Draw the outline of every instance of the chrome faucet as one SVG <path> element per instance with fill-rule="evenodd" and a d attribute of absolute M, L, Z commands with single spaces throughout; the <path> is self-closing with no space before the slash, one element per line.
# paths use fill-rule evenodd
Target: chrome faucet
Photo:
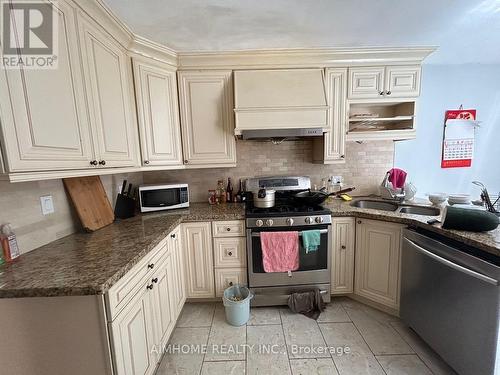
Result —
<path fill-rule="evenodd" d="M 396 192 L 393 188 L 389 186 L 389 178 L 390 174 L 391 173 L 387 172 L 379 188 L 379 190 L 380 194 L 383 199 L 394 200 L 400 202 L 400 203 L 404 201 L 406 197 L 406 194 L 404 188 L 401 189 L 401 192 Z"/>

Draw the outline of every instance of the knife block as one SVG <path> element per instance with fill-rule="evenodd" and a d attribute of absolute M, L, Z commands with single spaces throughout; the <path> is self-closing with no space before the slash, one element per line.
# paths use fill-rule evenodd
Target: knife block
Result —
<path fill-rule="evenodd" d="M 126 219 L 135 216 L 136 200 L 132 199 L 132 198 L 119 193 L 116 200 L 115 209 L 114 214 L 115 212 L 115 217 L 122 219 Z"/>

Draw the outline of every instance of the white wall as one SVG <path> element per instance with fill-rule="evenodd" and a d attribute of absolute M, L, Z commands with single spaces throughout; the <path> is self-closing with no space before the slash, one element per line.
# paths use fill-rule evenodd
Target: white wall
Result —
<path fill-rule="evenodd" d="M 442 191 L 450 193 L 471 193 L 475 196 L 479 196 L 479 189 L 470 183 L 474 180 L 479 180 L 487 186 L 491 194 L 497 194 L 500 190 L 500 64 L 490 65 L 468 64 L 464 65 L 424 65 L 423 74 L 422 91 L 417 112 L 418 129 L 416 140 L 396 142 L 395 155 L 395 166 L 406 170 L 419 190 L 417 195 L 422 196 L 426 193 L 434 191 Z M 472 167 L 444 169 L 440 167 L 442 144 L 444 112 L 449 109 L 458 109 L 461 103 L 465 109 L 477 108 L 477 119 L 482 121 L 481 128 L 476 131 L 476 146 Z"/>

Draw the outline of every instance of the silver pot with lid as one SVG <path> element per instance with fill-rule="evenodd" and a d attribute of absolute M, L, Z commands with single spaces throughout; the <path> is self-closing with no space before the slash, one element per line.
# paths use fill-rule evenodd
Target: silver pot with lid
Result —
<path fill-rule="evenodd" d="M 260 208 L 270 208 L 274 207 L 275 203 L 275 196 L 276 190 L 266 189 L 264 186 L 257 191 L 252 191 L 253 197 L 253 203 L 255 207 Z"/>

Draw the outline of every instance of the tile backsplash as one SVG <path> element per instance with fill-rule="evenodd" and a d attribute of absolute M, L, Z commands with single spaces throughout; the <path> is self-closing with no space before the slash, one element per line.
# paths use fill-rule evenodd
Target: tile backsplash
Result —
<path fill-rule="evenodd" d="M 296 141 L 288 141 L 278 145 L 261 141 L 237 141 L 237 167 L 231 168 L 193 169 L 170 171 L 144 172 L 143 177 L 145 183 L 184 182 L 190 185 L 190 198 L 192 202 L 203 202 L 207 200 L 207 189 L 215 189 L 218 179 L 233 178 L 235 189 L 240 178 L 269 175 L 305 175 L 310 176 L 313 184 L 320 184 L 323 177 L 334 175 L 343 175 L 345 185 L 357 187 L 353 195 L 363 195 L 377 193 L 378 187 L 384 176 L 385 172 L 393 167 L 394 145 L 393 141 L 380 141 L 366 142 L 361 144 L 350 142 L 346 144 L 346 163 L 333 165 L 312 164 L 313 144 L 311 140 L 304 139 Z"/>
<path fill-rule="evenodd" d="M 24 253 L 50 242 L 75 232 L 81 229 L 79 220 L 66 193 L 61 179 L 53 180 L 17 183 L 10 183 L 0 180 L 0 224 L 11 223 L 17 236 L 21 252 Z M 142 173 L 135 173 L 127 175 L 123 174 L 100 176 L 113 208 L 117 190 L 125 178 L 136 185 L 142 183 Z M 52 195 L 55 209 L 55 213 L 45 216 L 41 214 L 40 197 L 45 195 Z"/>

